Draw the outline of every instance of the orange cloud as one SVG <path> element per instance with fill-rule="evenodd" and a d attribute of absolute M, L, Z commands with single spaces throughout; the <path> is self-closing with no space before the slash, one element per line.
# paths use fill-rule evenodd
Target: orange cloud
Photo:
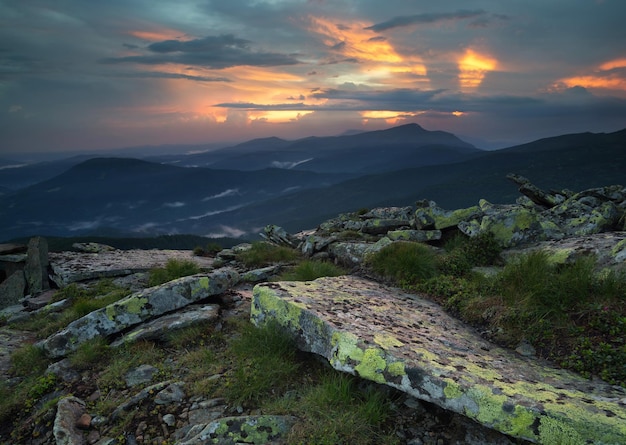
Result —
<path fill-rule="evenodd" d="M 471 49 L 467 49 L 463 56 L 458 59 L 459 72 L 459 81 L 461 89 L 475 89 L 481 84 L 487 72 L 492 71 L 497 67 L 497 60 L 487 55 L 478 53 Z"/>
<path fill-rule="evenodd" d="M 185 33 L 171 29 L 163 28 L 156 30 L 143 30 L 129 31 L 126 33 L 142 40 L 155 41 L 171 40 L 178 38 Z"/>
<path fill-rule="evenodd" d="M 589 74 L 579 75 L 561 79 L 557 83 L 563 84 L 568 87 L 573 87 L 578 86 L 590 89 L 597 89 L 620 90 L 626 92 L 626 76 L 622 73 L 614 71 L 615 70 L 626 68 L 626 58 L 618 58 L 604 63 L 600 65 Z"/>
<path fill-rule="evenodd" d="M 355 59 L 361 63 L 356 68 L 361 74 L 358 79 L 366 84 L 368 79 L 384 80 L 386 78 L 396 78 L 398 74 L 405 74 L 409 73 L 418 76 L 426 76 L 426 69 L 421 57 L 401 55 L 388 40 L 376 37 L 371 31 L 363 28 L 373 25 L 371 23 L 355 21 L 348 24 L 339 25 L 330 19 L 319 17 L 310 17 L 310 30 L 322 36 L 324 44 L 344 59 Z M 416 81 L 414 76 L 412 83 Z"/>

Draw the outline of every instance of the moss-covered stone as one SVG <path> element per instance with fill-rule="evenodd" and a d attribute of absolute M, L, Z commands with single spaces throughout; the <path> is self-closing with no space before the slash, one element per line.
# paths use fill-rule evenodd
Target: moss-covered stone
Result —
<path fill-rule="evenodd" d="M 285 282 L 256 285 L 253 298 L 253 321 L 274 319 L 289 329 L 303 349 L 324 356 L 334 368 L 381 384 L 385 384 L 468 417 L 488 427 L 511 436 L 543 444 L 573 443 L 626 444 L 626 408 L 619 401 L 626 398 L 626 391 L 599 381 L 591 382 L 568 372 L 548 367 L 545 363 L 522 357 L 487 343 L 433 303 L 357 277 L 320 278 L 310 283 Z"/>

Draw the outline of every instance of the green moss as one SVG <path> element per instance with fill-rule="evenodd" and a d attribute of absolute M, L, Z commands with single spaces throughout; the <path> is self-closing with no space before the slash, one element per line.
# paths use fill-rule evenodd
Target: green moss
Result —
<path fill-rule="evenodd" d="M 444 388 L 444 394 L 447 400 L 448 399 L 455 399 L 460 397 L 463 395 L 463 391 L 462 391 L 460 386 L 457 384 L 453 382 L 448 382 L 446 386 Z"/>
<path fill-rule="evenodd" d="M 354 368 L 360 377 L 380 383 L 385 383 L 386 381 L 383 373 L 387 365 L 382 351 L 378 349 L 374 349 L 370 348 L 365 350 L 363 356 L 362 361 Z"/>
<path fill-rule="evenodd" d="M 559 445 L 583 445 L 586 443 L 576 431 L 569 427 L 549 417 L 542 417 L 539 429 L 540 443 Z"/>
<path fill-rule="evenodd" d="M 200 277 L 199 279 L 193 282 L 191 290 L 192 299 L 195 299 L 198 294 L 202 294 L 209 289 L 209 278 L 207 277 Z"/>
<path fill-rule="evenodd" d="M 551 250 L 546 252 L 547 256 L 547 260 L 549 264 L 554 265 L 561 264 L 565 264 L 569 260 L 571 256 L 574 252 L 574 249 L 570 248 L 563 248 Z"/>
<path fill-rule="evenodd" d="M 114 321 L 117 316 L 122 313 L 133 314 L 137 315 L 141 314 L 145 306 L 148 302 L 148 298 L 135 295 L 119 301 L 106 307 L 105 311 L 106 315 L 109 320 Z"/>
<path fill-rule="evenodd" d="M 374 342 L 379 345 L 384 349 L 388 350 L 394 347 L 399 347 L 405 345 L 394 336 L 389 334 L 378 334 L 378 333 L 374 335 Z"/>

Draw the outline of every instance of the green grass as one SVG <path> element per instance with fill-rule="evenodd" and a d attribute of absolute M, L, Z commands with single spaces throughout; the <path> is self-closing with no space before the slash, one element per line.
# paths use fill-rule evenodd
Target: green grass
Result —
<path fill-rule="evenodd" d="M 198 265 L 192 261 L 188 260 L 169 259 L 164 267 L 160 268 L 154 268 L 150 270 L 148 282 L 149 286 L 156 286 L 170 281 L 179 278 L 196 274 L 200 272 L 200 269 Z"/>
<path fill-rule="evenodd" d="M 489 278 L 476 274 L 466 273 L 458 275 L 453 273 L 438 275 L 411 287 L 415 290 L 426 293 L 464 321 L 492 332 L 493 339 L 509 347 L 514 347 L 523 339 L 530 341 L 538 351 L 539 355 L 586 376 L 597 375 L 610 383 L 626 386 L 626 327 L 626 276 L 614 272 L 597 274 L 594 257 L 583 257 L 571 264 L 553 264 L 545 252 L 536 251 L 510 261 L 499 274 Z"/>
<path fill-rule="evenodd" d="M 334 277 L 347 274 L 346 270 L 328 261 L 303 260 L 290 270 L 280 275 L 277 279 L 279 281 L 310 281 L 322 277 Z"/>
<path fill-rule="evenodd" d="M 240 335 L 235 338 L 229 346 L 235 360 L 234 367 L 234 374 L 231 380 L 227 381 L 223 388 L 223 395 L 234 404 L 257 404 L 274 392 L 285 388 L 289 386 L 298 370 L 299 365 L 296 359 L 296 346 L 293 341 L 277 323 L 270 323 L 259 329 L 246 321 L 240 328 Z"/>
<path fill-rule="evenodd" d="M 238 254 L 237 259 L 243 263 L 247 267 L 258 267 L 270 265 L 277 263 L 292 263 L 301 259 L 301 254 L 294 249 L 269 243 L 264 241 L 258 241 L 253 243 L 251 248 Z"/>
<path fill-rule="evenodd" d="M 60 312 L 43 312 L 31 317 L 25 321 L 21 321 L 16 328 L 23 330 L 35 332 L 38 338 L 45 338 L 70 324 L 72 322 L 96 310 L 106 306 L 123 298 L 130 294 L 130 290 L 114 285 L 108 278 L 97 282 L 94 286 L 87 288 L 81 287 L 73 283 L 57 292 L 53 301 L 60 301 L 66 299 L 71 304 Z"/>
<path fill-rule="evenodd" d="M 367 264 L 372 270 L 378 274 L 386 278 L 392 279 L 400 283 L 407 285 L 415 284 L 432 277 L 437 274 L 436 258 L 435 253 L 427 246 L 421 243 L 409 242 L 396 242 L 385 247 L 367 259 Z"/>

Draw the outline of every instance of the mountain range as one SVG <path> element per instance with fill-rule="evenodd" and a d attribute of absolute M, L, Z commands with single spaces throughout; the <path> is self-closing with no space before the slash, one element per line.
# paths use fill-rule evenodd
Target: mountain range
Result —
<path fill-rule="evenodd" d="M 481 197 L 496 203 L 512 202 L 518 195 L 515 185 L 504 179 L 511 172 L 526 176 L 542 188 L 568 188 L 574 190 L 616 183 L 623 184 L 626 179 L 626 129 L 613 133 L 583 133 L 558 136 L 496 151 L 483 151 L 449 133 L 425 130 L 415 123 L 385 130 L 332 137 L 312 137 L 291 141 L 275 138 L 257 139 L 231 147 L 192 154 L 175 154 L 136 158 L 77 156 L 56 161 L 0 169 L 0 241 L 35 235 L 54 236 L 82 236 L 86 235 L 133 236 L 185 233 L 213 236 L 255 236 L 265 224 L 279 224 L 291 232 L 314 227 L 320 222 L 339 213 L 383 205 L 412 205 L 418 199 L 433 199 L 442 207 L 456 208 L 474 205 Z"/>

